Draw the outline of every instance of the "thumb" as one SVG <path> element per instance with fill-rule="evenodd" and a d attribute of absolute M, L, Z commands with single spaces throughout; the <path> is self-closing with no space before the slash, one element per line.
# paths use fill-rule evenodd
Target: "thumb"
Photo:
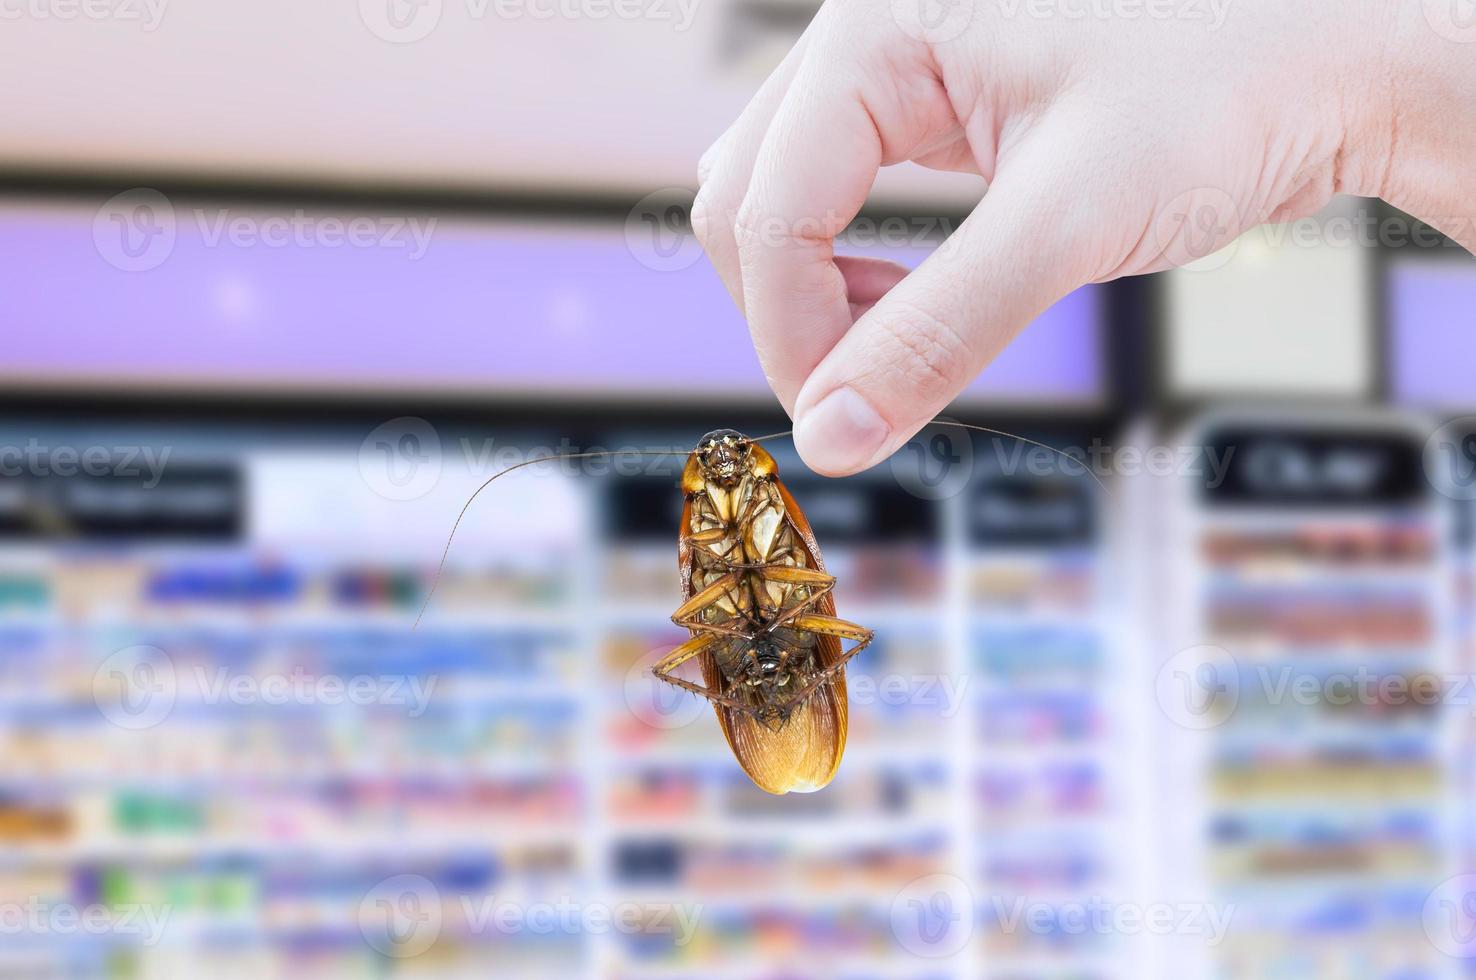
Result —
<path fill-rule="evenodd" d="M 1100 275 L 1102 228 L 1087 226 L 1097 202 L 1082 199 L 1080 175 L 1067 173 L 1076 158 L 1069 145 L 1038 131 L 1000 166 L 995 182 L 977 208 L 943 245 L 853 324 L 808 377 L 795 402 L 794 444 L 808 467 L 833 477 L 863 470 L 887 458 L 955 398 L 1025 325 L 1070 291 Z"/>

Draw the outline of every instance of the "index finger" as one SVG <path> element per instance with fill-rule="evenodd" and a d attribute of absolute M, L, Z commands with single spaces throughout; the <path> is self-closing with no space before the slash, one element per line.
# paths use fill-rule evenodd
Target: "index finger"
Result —
<path fill-rule="evenodd" d="M 768 379 L 789 412 L 804 381 L 852 324 L 845 279 L 834 261 L 834 239 L 858 214 L 881 166 L 882 142 L 858 90 L 846 86 L 837 73 L 816 65 L 813 57 L 795 80 L 764 137 L 747 193 L 736 217 L 735 236 L 738 244 L 745 306 L 755 346 Z"/>

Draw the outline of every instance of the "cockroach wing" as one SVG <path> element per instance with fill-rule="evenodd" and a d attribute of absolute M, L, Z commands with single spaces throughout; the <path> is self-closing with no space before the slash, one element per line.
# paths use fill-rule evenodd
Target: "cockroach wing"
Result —
<path fill-rule="evenodd" d="M 737 761 L 754 783 L 769 793 L 813 792 L 830 783 L 839 767 L 847 739 L 848 711 L 845 676 L 843 667 L 793 710 L 787 722 L 775 731 L 743 711 L 719 704 L 713 704 L 720 727 Z M 791 494 L 777 477 L 771 477 L 785 507 L 787 522 L 803 543 L 810 568 L 825 571 L 813 530 Z M 816 634 L 818 660 L 826 667 L 839 661 L 843 652 L 840 637 Z M 724 691 L 724 678 L 712 654 L 703 654 L 699 659 L 705 684 L 712 691 Z M 692 597 L 693 557 L 685 543 L 678 546 L 684 599 Z M 835 616 L 833 596 L 827 593 L 815 603 L 815 611 L 823 616 Z M 690 527 L 691 501 L 683 509 L 682 529 Z"/>

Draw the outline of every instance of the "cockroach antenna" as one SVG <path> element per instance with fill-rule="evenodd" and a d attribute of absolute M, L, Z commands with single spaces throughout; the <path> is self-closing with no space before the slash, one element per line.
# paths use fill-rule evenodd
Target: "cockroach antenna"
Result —
<path fill-rule="evenodd" d="M 673 450 L 626 450 L 602 450 L 565 454 L 555 454 L 522 461 L 511 465 L 495 473 L 484 482 L 469 496 L 458 514 L 450 532 L 429 591 L 417 615 L 412 631 L 417 629 L 442 576 L 452 542 L 461 522 L 475 499 L 495 481 L 516 470 L 539 463 L 605 457 L 616 455 L 629 456 L 633 455 L 648 456 L 687 456 L 688 452 Z"/>
<path fill-rule="evenodd" d="M 1100 478 L 1086 462 L 1060 449 L 1032 439 L 1012 433 L 983 426 L 938 418 L 926 423 L 923 428 L 931 426 L 950 426 L 994 435 L 1014 440 L 1043 449 L 1076 463 L 1107 495 L 1111 497 L 1111 492 Z M 792 435 L 792 429 L 751 439 L 750 442 L 760 442 Z"/>

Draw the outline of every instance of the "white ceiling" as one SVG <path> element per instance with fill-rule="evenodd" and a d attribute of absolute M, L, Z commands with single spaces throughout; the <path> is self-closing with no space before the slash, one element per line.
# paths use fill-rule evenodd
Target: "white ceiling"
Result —
<path fill-rule="evenodd" d="M 693 184 L 696 158 L 734 117 L 808 15 L 803 5 L 786 14 L 781 0 L 582 0 L 418 0 L 279 0 L 231 3 L 202 0 L 5 0 L 0 6 L 0 165 L 87 170 L 183 171 L 192 174 L 474 187 L 528 187 L 626 192 Z M 902 171 L 886 174 L 879 196 L 911 202 L 961 203 L 976 198 L 981 186 L 972 178 Z M 387 14 L 397 9 L 419 39 L 396 44 Z M 616 10 L 651 12 L 643 19 L 621 19 Z M 547 17 L 567 3 L 578 15 Z"/>

